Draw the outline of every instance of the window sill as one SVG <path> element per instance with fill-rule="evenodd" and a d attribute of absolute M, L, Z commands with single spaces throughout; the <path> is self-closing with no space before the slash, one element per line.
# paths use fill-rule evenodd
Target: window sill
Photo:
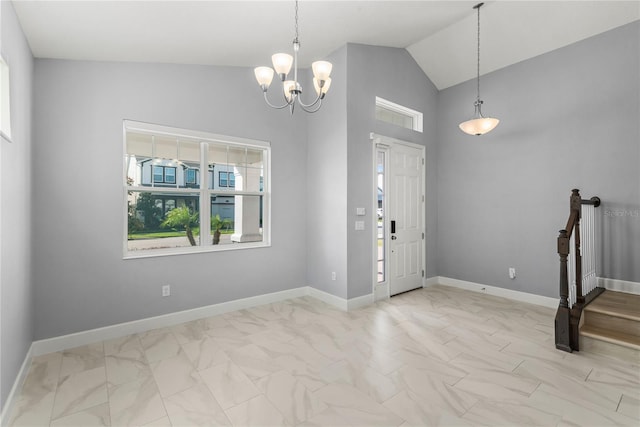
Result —
<path fill-rule="evenodd" d="M 181 248 L 172 248 L 151 250 L 131 251 L 126 252 L 123 257 L 124 260 L 132 259 L 149 258 L 170 256 L 198 254 L 204 253 L 233 251 L 249 249 L 266 248 L 272 245 L 268 242 L 257 242 L 255 243 L 247 243 L 218 246 L 189 247 Z"/>

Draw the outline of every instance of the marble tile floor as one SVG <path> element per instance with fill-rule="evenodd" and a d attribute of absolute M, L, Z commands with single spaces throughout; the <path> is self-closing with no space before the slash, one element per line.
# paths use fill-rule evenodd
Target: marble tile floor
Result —
<path fill-rule="evenodd" d="M 454 288 L 436 286 L 404 294 L 356 311 L 342 312 L 308 296 L 248 309 L 35 357 L 10 419 L 9 426 L 252 426 L 466 426 L 474 425 L 545 426 L 640 426 L 640 353 L 627 359 L 593 353 L 567 353 L 555 350 L 553 340 L 555 310 Z"/>

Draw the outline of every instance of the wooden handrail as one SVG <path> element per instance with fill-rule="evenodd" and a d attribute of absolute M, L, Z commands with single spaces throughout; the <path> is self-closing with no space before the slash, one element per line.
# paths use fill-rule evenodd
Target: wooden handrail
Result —
<path fill-rule="evenodd" d="M 560 301 L 555 320 L 555 338 L 556 348 L 570 352 L 579 350 L 579 324 L 582 311 L 587 302 L 582 290 L 582 263 L 580 225 L 582 205 L 592 205 L 597 208 L 601 203 L 600 197 L 593 197 L 589 199 L 582 199 L 578 189 L 573 189 L 570 198 L 570 214 L 565 228 L 560 231 L 557 240 L 557 249 L 560 259 L 560 274 L 559 287 Z M 569 290 L 568 259 L 570 251 L 570 240 L 573 234 L 574 242 L 576 300 L 572 307 L 569 303 Z"/>

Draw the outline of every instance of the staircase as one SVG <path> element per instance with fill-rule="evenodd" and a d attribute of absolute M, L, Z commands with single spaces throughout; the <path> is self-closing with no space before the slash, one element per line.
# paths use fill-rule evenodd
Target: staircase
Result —
<path fill-rule="evenodd" d="M 580 329 L 581 345 L 593 350 L 611 350 L 626 353 L 639 358 L 640 354 L 640 295 L 610 291 L 606 291 L 583 309 L 583 323 Z"/>

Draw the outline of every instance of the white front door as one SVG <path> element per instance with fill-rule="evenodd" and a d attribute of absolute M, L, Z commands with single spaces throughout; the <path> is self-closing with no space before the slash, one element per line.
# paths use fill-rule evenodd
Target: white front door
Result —
<path fill-rule="evenodd" d="M 397 143 L 393 143 L 389 149 L 389 170 L 388 211 L 386 217 L 386 225 L 389 231 L 389 295 L 393 295 L 422 287 L 423 268 L 424 230 L 424 198 L 423 183 L 424 179 L 423 148 Z"/>

